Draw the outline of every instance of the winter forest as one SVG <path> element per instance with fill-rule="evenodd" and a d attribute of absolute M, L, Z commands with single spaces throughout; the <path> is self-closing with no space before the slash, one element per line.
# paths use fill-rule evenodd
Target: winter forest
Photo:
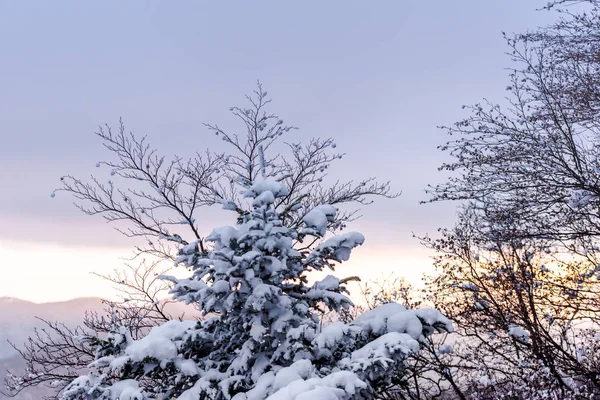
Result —
<path fill-rule="evenodd" d="M 61 321 L 44 320 L 45 327 L 15 346 L 27 368 L 10 371 L 1 393 L 13 397 L 29 387 L 49 387 L 48 399 L 65 400 L 218 400 L 471 399 L 581 400 L 600 398 L 600 9 L 594 1 L 553 1 L 537 12 L 557 13 L 556 23 L 505 35 L 507 66 L 504 98 L 487 98 L 463 108 L 465 118 L 457 121 L 434 121 L 447 135 L 447 142 L 438 145 L 440 183 L 424 182 L 424 203 L 441 203 L 457 209 L 455 223 L 414 239 L 430 251 L 434 268 L 417 284 L 397 275 L 376 282 L 345 274 L 343 266 L 357 246 L 369 246 L 369 238 L 351 228 L 363 209 L 402 196 L 402 174 L 392 183 L 371 177 L 379 173 L 365 165 L 365 175 L 349 181 L 327 181 L 345 155 L 343 142 L 327 137 L 312 137 L 287 120 L 268 91 L 268 76 L 259 78 L 252 91 L 229 109 L 236 130 L 228 130 L 216 121 L 206 121 L 203 130 L 223 141 L 225 152 L 199 146 L 191 159 L 170 155 L 127 127 L 127 115 L 118 125 L 101 125 L 95 134 L 107 157 L 92 170 L 62 176 L 50 202 L 71 202 L 91 219 L 104 219 L 131 243 L 134 254 L 115 274 L 99 276 L 119 288 L 120 301 L 105 300 L 103 312 L 86 312 L 81 326 L 71 327 Z M 206 226 L 197 214 L 213 208 L 227 211 L 227 226 Z M 109 180 L 92 175 L 99 170 L 109 171 Z"/>

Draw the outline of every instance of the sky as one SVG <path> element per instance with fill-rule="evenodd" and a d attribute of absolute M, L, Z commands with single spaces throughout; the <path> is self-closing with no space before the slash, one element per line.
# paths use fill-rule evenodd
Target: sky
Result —
<path fill-rule="evenodd" d="M 228 107 L 241 104 L 259 79 L 273 100 L 271 110 L 300 129 L 294 133 L 301 142 L 314 137 L 332 137 L 347 156 L 331 168 L 330 179 L 352 180 L 374 176 L 391 184 L 401 197 L 381 200 L 362 210 L 363 217 L 348 228 L 362 232 L 367 240 L 347 265 L 340 267 L 339 276 L 358 274 L 368 279 L 395 274 L 417 282 L 424 271 L 430 270 L 432 253 L 412 237 L 453 225 L 457 204 L 421 204 L 427 185 L 444 181 L 444 175 L 436 170 L 446 156 L 435 148 L 448 139 L 437 126 L 452 123 L 464 116 L 461 106 L 486 98 L 502 100 L 510 62 L 501 32 L 520 32 L 553 22 L 557 13 L 535 10 L 546 2 L 531 0 L 483 1 L 479 0 L 439 1 L 268 1 L 252 2 L 158 1 L 60 1 L 0 2 L 0 268 L 0 295 L 40 302 L 64 300 L 84 296 L 113 297 L 112 288 L 89 272 L 107 273 L 120 267 L 135 243 L 117 233 L 100 218 L 81 214 L 63 192 L 51 200 L 50 193 L 59 186 L 61 174 L 105 177 L 108 171 L 95 168 L 95 163 L 109 157 L 94 134 L 100 124 L 116 125 L 121 116 L 129 130 L 147 139 L 165 155 L 191 156 L 194 152 L 222 146 L 202 123 L 215 123 L 236 129 Z M 207 234 L 212 227 L 229 223 L 218 213 L 203 220 L 201 227 Z"/>

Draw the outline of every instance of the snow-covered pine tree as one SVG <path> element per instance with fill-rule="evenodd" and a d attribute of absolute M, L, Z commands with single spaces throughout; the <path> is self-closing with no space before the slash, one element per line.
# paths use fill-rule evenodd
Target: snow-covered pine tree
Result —
<path fill-rule="evenodd" d="M 330 275 L 310 285 L 310 272 L 329 270 L 349 258 L 351 250 L 365 241 L 360 233 L 346 233 L 326 238 L 327 232 L 339 231 L 356 216 L 354 211 L 337 207 L 350 203 L 369 204 L 368 196 L 390 196 L 388 183 L 377 183 L 373 179 L 335 184 L 325 189 L 321 183 L 330 164 L 343 154 L 328 155 L 325 150 L 336 147 L 332 139 L 312 139 L 308 145 L 288 144 L 293 154 L 284 158 L 273 142 L 292 129 L 276 116 L 263 110 L 268 101 L 260 83 L 254 97 L 248 97 L 252 108 L 231 107 L 232 112 L 243 121 L 247 129 L 246 140 L 227 133 L 217 126 L 206 125 L 234 149 L 229 155 L 209 155 L 207 159 L 166 162 L 143 142 L 126 133 L 122 124 L 117 134 L 101 130 L 99 134 L 108 149 L 118 156 L 119 162 L 105 162 L 113 175 L 149 186 L 153 192 L 117 188 L 111 180 L 106 186 L 96 179 L 91 183 L 69 176 L 63 178 L 63 189 L 85 204 L 79 207 L 88 214 L 101 214 L 109 221 L 130 221 L 134 228 L 127 235 L 153 239 L 139 253 L 163 256 L 192 271 L 186 279 L 164 276 L 171 284 L 175 299 L 198 307 L 205 315 L 201 321 L 168 321 L 151 329 L 146 336 L 134 339 L 126 327 L 116 326 L 106 340 L 97 339 L 98 351 L 90 370 L 67 385 L 62 392 L 62 399 L 112 399 L 127 400 L 154 399 L 225 399 L 244 400 L 372 398 L 392 385 L 401 385 L 407 354 L 420 351 L 420 341 L 437 330 L 452 330 L 450 322 L 435 310 L 425 309 L 411 311 L 396 303 L 386 304 L 347 323 L 337 322 L 323 326 L 321 317 L 326 311 L 348 308 L 352 303 L 345 293 L 344 282 Z M 217 204 L 236 213 L 235 225 L 216 229 L 203 238 L 193 216 L 199 207 Z M 189 227 L 194 238 L 190 243 L 170 229 Z M 164 242 L 178 245 L 178 254 L 173 258 Z M 158 210 L 172 211 L 176 217 L 165 217 L 154 212 Z M 264 156 L 271 151 L 275 157 Z"/>
<path fill-rule="evenodd" d="M 367 312 L 349 324 L 338 322 L 322 327 L 317 309 L 324 308 L 338 310 L 352 304 L 341 281 L 331 274 L 311 285 L 307 282 L 310 271 L 333 270 L 335 265 L 348 259 L 353 248 L 363 243 L 364 238 L 360 233 L 352 232 L 334 236 L 305 251 L 296 250 L 300 243 L 313 239 L 324 239 L 327 225 L 335 218 L 336 209 L 329 205 L 318 205 L 304 216 L 302 228 L 286 227 L 274 206 L 276 199 L 287 195 L 287 187 L 275 179 L 266 179 L 264 157 L 261 153 L 261 172 L 254 181 L 242 185 L 243 195 L 251 200 L 247 206 L 226 207 L 237 212 L 237 225 L 214 229 L 205 240 L 212 243 L 212 248 L 201 250 L 195 241 L 182 247 L 177 262 L 193 271 L 187 279 L 164 277 L 175 283 L 172 292 L 179 301 L 198 304 L 206 318 L 199 322 L 171 321 L 153 329 L 145 338 L 135 341 L 122 330 L 116 330 L 102 347 L 90 373 L 76 379 L 64 390 L 63 399 L 108 399 L 135 400 L 156 398 L 188 400 L 207 399 L 261 400 L 266 399 L 346 399 L 373 398 L 377 392 L 399 382 L 407 355 L 420 349 L 420 340 L 438 330 L 452 330 L 450 322 L 433 309 L 408 310 L 392 302 Z"/>
<path fill-rule="evenodd" d="M 192 238 L 202 250 L 205 233 L 209 233 L 201 223 L 203 209 L 219 204 L 234 210 L 242 200 L 236 182 L 251 182 L 257 177 L 258 149 L 263 148 L 277 156 L 266 160 L 271 170 L 287 188 L 288 195 L 277 198 L 275 206 L 285 226 L 300 227 L 307 212 L 319 204 L 329 204 L 341 208 L 327 226 L 328 231 L 338 230 L 359 217 L 357 205 L 369 205 L 375 197 L 395 198 L 397 194 L 391 193 L 389 182 L 379 182 L 373 178 L 324 184 L 324 179 L 333 163 L 340 161 L 345 154 L 334 151 L 336 144 L 332 138 L 325 139 L 313 138 L 304 144 L 300 142 L 282 142 L 282 138 L 294 134 L 297 128 L 286 124 L 278 116 L 266 110 L 271 101 L 259 82 L 257 88 L 247 99 L 246 107 L 231 107 L 230 112 L 242 123 L 241 131 L 246 134 L 229 133 L 216 125 L 205 124 L 231 151 L 223 153 L 207 150 L 204 154 L 196 153 L 191 158 L 167 157 L 141 137 L 127 131 L 121 120 L 116 131 L 108 125 L 100 127 L 96 133 L 112 157 L 95 164 L 101 173 L 108 172 L 108 176 L 92 175 L 91 180 L 69 175 L 61 177 L 61 187 L 51 194 L 68 193 L 75 199 L 76 206 L 87 215 L 100 215 L 127 237 L 142 239 L 136 242 L 134 258 L 142 259 L 138 266 L 128 266 L 108 276 L 101 276 L 117 285 L 121 302 L 108 301 L 107 315 L 91 313 L 84 318 L 84 325 L 73 332 L 59 321 L 47 321 L 47 331 L 28 339 L 21 354 L 28 368 L 5 382 L 12 396 L 27 387 L 49 384 L 55 388 L 57 399 L 68 382 L 85 372 L 90 354 L 88 345 L 111 330 L 115 312 L 135 340 L 140 339 L 150 327 L 159 325 L 173 318 L 165 309 L 167 302 L 160 300 L 163 289 L 168 289 L 169 281 L 157 281 L 154 275 L 164 273 L 162 260 L 176 260 L 179 248 Z M 87 336 L 89 340 L 81 342 L 72 338 Z"/>

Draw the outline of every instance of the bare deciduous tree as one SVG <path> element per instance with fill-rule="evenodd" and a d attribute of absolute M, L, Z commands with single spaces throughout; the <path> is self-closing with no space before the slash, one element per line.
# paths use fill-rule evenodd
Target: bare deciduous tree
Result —
<path fill-rule="evenodd" d="M 342 157 L 343 153 L 335 152 L 336 144 L 333 139 L 311 139 L 304 145 L 300 142 L 281 142 L 281 137 L 298 128 L 285 124 L 277 115 L 267 112 L 266 108 L 270 101 L 260 83 L 252 96 L 246 96 L 249 108 L 231 107 L 230 111 L 241 122 L 245 132 L 241 135 L 228 133 L 217 125 L 206 124 L 207 128 L 233 148 L 228 155 L 208 151 L 185 160 L 179 157 L 168 160 L 149 145 L 144 137 L 140 139 L 127 132 L 122 122 L 115 133 L 109 126 L 101 127 L 97 133 L 107 150 L 117 156 L 117 160 L 97 163 L 111 169 L 111 175 L 121 178 L 122 183 L 111 180 L 105 183 L 94 177 L 88 180 L 69 175 L 61 178 L 63 184 L 59 190 L 74 196 L 80 209 L 88 215 L 102 215 L 107 221 L 115 223 L 118 230 L 127 236 L 146 238 L 145 243 L 137 247 L 138 254 L 147 253 L 170 259 L 175 258 L 176 250 L 171 244 L 187 244 L 190 240 L 198 241 L 199 249 L 204 250 L 203 232 L 207 229 L 197 222 L 197 213 L 201 208 L 216 205 L 235 210 L 246 200 L 235 189 L 235 182 L 250 182 L 259 175 L 259 158 L 273 146 L 278 146 L 277 156 L 264 161 L 270 167 L 266 178 L 273 178 L 284 183 L 288 190 L 288 195 L 278 200 L 276 206 L 286 226 L 298 227 L 305 213 L 317 204 L 348 205 L 329 225 L 330 230 L 340 229 L 360 215 L 354 205 L 368 205 L 373 196 L 394 197 L 388 182 L 381 183 L 371 178 L 355 182 L 337 182 L 325 187 L 323 181 L 331 164 Z"/>
<path fill-rule="evenodd" d="M 598 294 L 598 239 L 600 235 L 600 112 L 600 13 L 594 8 L 577 14 L 565 9 L 556 24 L 512 37 L 506 37 L 515 67 L 511 70 L 506 104 L 502 105 L 487 101 L 467 108 L 470 115 L 452 126 L 443 127 L 454 138 L 440 148 L 450 153 L 452 161 L 441 166 L 452 175 L 444 184 L 430 187 L 431 201 L 455 200 L 463 203 L 455 228 L 442 231 L 442 237 L 435 240 L 424 238 L 424 243 L 436 251 L 436 274 L 429 278 L 430 300 L 457 323 L 459 338 L 453 347 L 455 378 L 471 399 L 527 398 L 580 399 L 597 396 L 600 390 L 597 334 L 600 327 L 600 298 Z M 550 3 L 550 7 L 574 2 L 559 1 Z"/>
<path fill-rule="evenodd" d="M 516 65 L 510 76 L 508 103 L 505 107 L 488 101 L 467 108 L 471 115 L 451 126 L 445 128 L 455 139 L 440 147 L 452 155 L 453 161 L 443 164 L 441 169 L 452 172 L 452 177 L 445 183 L 430 188 L 431 201 L 452 200 L 468 201 L 484 215 L 479 229 L 482 235 L 504 234 L 491 226 L 504 218 L 519 222 L 511 226 L 519 232 L 507 232 L 508 237 L 532 237 L 569 241 L 597 237 L 600 233 L 600 216 L 598 212 L 600 189 L 599 157 L 600 139 L 599 124 L 600 94 L 600 20 L 597 8 L 586 13 L 566 16 L 552 26 L 507 39 L 511 56 Z"/>
<path fill-rule="evenodd" d="M 600 331 L 600 298 L 598 294 L 599 283 L 595 277 L 597 263 L 585 258 L 564 257 L 565 253 L 550 249 L 545 241 L 519 239 L 481 243 L 477 231 L 472 229 L 474 220 L 470 219 L 468 213 L 463 213 L 459 223 L 453 230 L 444 231 L 443 237 L 437 240 L 425 239 L 425 244 L 438 252 L 435 261 L 436 273 L 428 279 L 429 299 L 456 323 L 458 337 L 454 353 L 457 377 L 466 392 L 474 398 L 488 399 L 505 398 L 512 393 L 528 399 L 546 398 L 577 399 L 600 393 L 598 347 L 597 336 Z M 540 387 L 545 387 L 545 392 L 539 392 Z"/>

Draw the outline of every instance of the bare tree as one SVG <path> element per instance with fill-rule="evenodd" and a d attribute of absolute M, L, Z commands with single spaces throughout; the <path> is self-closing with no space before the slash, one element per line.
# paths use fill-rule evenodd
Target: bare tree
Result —
<path fill-rule="evenodd" d="M 543 9 L 548 10 L 554 9 L 554 8 L 562 6 L 568 6 L 586 4 L 590 4 L 596 7 L 598 6 L 598 1 L 596 0 L 554 0 L 547 2 L 547 3 L 543 8 Z"/>
<path fill-rule="evenodd" d="M 8 373 L 5 384 L 9 396 L 15 396 L 22 391 L 30 387 L 39 386 L 45 386 L 53 389 L 52 394 L 44 398 L 51 399 L 58 399 L 62 382 L 74 379 L 80 370 L 85 370 L 88 364 L 94 360 L 94 350 L 88 341 L 80 339 L 93 336 L 88 330 L 80 326 L 72 328 L 62 323 L 39 319 L 44 323 L 45 327 L 41 329 L 36 329 L 33 335 L 28 337 L 22 348 L 13 344 L 13 346 L 19 353 L 26 363 L 25 371 L 19 374 Z"/>
<path fill-rule="evenodd" d="M 63 184 L 59 190 L 74 196 L 80 209 L 88 215 L 102 215 L 107 221 L 115 223 L 118 230 L 127 236 L 145 238 L 145 243 L 137 247 L 137 254 L 147 253 L 164 258 L 175 259 L 177 246 L 196 240 L 201 251 L 205 249 L 203 238 L 205 230 L 196 220 L 200 208 L 216 205 L 235 210 L 246 200 L 235 190 L 235 183 L 253 181 L 259 174 L 259 159 L 271 146 L 279 146 L 275 157 L 263 161 L 269 166 L 266 178 L 273 178 L 285 184 L 289 195 L 277 200 L 276 206 L 287 226 L 299 226 L 306 212 L 317 204 L 348 205 L 329 225 L 330 230 L 340 229 L 359 216 L 356 205 L 369 205 L 373 196 L 394 197 L 388 182 L 381 183 L 371 178 L 355 182 L 335 182 L 329 187 L 322 184 L 332 163 L 343 157 L 343 153 L 335 152 L 336 144 L 333 139 L 310 139 L 307 144 L 281 141 L 281 137 L 297 128 L 285 124 L 277 115 L 267 112 L 266 108 L 270 101 L 259 83 L 252 96 L 246 96 L 248 108 L 233 107 L 229 110 L 242 124 L 244 135 L 230 134 L 217 125 L 206 124 L 207 129 L 222 138 L 232 149 L 229 155 L 208 151 L 185 160 L 179 157 L 168 160 L 149 145 L 144 136 L 140 139 L 127 132 L 122 122 L 115 133 L 109 126 L 101 127 L 97 133 L 107 150 L 116 156 L 117 160 L 97 163 L 111 169 L 111 175 L 121 178 L 121 186 L 115 181 L 102 182 L 93 176 L 88 181 L 69 175 L 61 178 Z"/>
<path fill-rule="evenodd" d="M 511 56 L 517 67 L 512 70 L 507 88 L 509 95 L 505 107 L 488 101 L 467 108 L 471 115 L 451 126 L 443 128 L 455 138 L 440 148 L 449 152 L 453 160 L 440 168 L 452 172 L 452 177 L 445 183 L 430 188 L 431 201 L 451 200 L 468 201 L 484 215 L 480 229 L 483 235 L 495 230 L 491 225 L 504 218 L 520 222 L 511 226 L 519 232 L 510 232 L 509 236 L 533 237 L 567 241 L 595 238 L 600 234 L 599 202 L 600 178 L 598 165 L 600 138 L 598 119 L 600 107 L 600 34 L 600 20 L 597 8 L 585 13 L 574 15 L 567 14 L 554 25 L 512 38 L 507 37 Z"/>
<path fill-rule="evenodd" d="M 596 338 L 600 329 L 600 302 L 597 279 L 589 279 L 597 270 L 597 262 L 584 258 L 564 257 L 565 253 L 549 249 L 546 241 L 517 239 L 510 241 L 480 242 L 477 231 L 472 229 L 474 222 L 465 211 L 454 230 L 444 231 L 442 238 L 435 240 L 425 239 L 425 244 L 438 252 L 435 261 L 436 273 L 428 279 L 429 299 L 456 323 L 459 339 L 455 346 L 454 354 L 458 380 L 470 397 L 486 399 L 505 398 L 512 393 L 528 399 L 546 398 L 577 399 L 600 393 L 598 345 Z M 543 393 L 538 392 L 541 387 L 547 390 Z"/>
<path fill-rule="evenodd" d="M 600 123 L 600 15 L 597 6 L 580 13 L 564 10 L 556 24 L 512 37 L 506 37 L 513 63 L 507 88 L 508 96 L 504 105 L 488 101 L 468 107 L 469 116 L 451 126 L 443 127 L 453 138 L 440 148 L 450 153 L 452 161 L 441 166 L 452 175 L 444 184 L 429 187 L 430 201 L 454 200 L 462 203 L 457 226 L 443 231 L 439 239 L 423 238 L 424 244 L 436 251 L 436 273 L 428 279 L 430 300 L 457 324 L 459 337 L 454 344 L 453 375 L 464 392 L 473 399 L 527 398 L 582 399 L 600 393 L 597 334 L 599 330 L 600 300 L 598 293 L 598 241 L 600 234 Z M 550 7 L 574 1 L 550 2 Z"/>

